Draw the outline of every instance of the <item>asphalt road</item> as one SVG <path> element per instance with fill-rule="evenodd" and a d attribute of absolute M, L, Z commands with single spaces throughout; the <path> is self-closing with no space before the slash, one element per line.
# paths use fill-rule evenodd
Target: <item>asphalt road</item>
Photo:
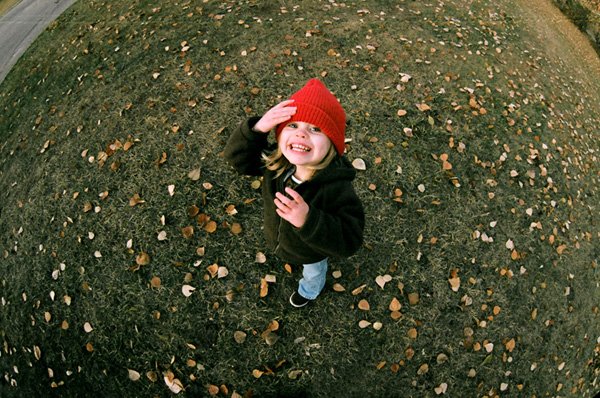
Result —
<path fill-rule="evenodd" d="M 22 0 L 17 5 L 10 10 L 4 16 L 0 17 L 0 84 L 21 56 L 44 29 L 77 0 Z"/>

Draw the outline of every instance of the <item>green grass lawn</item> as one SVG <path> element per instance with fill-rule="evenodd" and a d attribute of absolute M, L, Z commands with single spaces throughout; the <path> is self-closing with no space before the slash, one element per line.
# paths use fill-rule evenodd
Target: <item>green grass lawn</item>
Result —
<path fill-rule="evenodd" d="M 117 2 L 77 2 L 35 42 L 0 86 L 0 396 L 171 396 L 181 387 L 179 396 L 396 397 L 557 396 L 592 397 L 600 388 L 599 335 L 598 126 L 600 122 L 599 80 L 581 74 L 575 63 L 548 55 L 515 6 L 503 1 L 388 2 L 308 2 Z M 341 101 L 349 118 L 347 157 L 367 163 L 354 184 L 368 214 L 364 247 L 350 259 L 333 261 L 325 293 L 307 309 L 295 310 L 286 301 L 300 278 L 266 249 L 262 231 L 260 180 L 235 175 L 220 155 L 231 130 L 247 116 L 260 114 L 301 87 L 311 77 L 320 77 Z M 260 296 L 261 279 L 274 278 L 265 297 Z"/>

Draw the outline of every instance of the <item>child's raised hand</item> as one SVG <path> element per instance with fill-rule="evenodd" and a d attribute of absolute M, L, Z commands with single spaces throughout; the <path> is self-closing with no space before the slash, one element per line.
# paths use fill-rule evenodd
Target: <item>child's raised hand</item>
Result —
<path fill-rule="evenodd" d="M 294 100 L 285 100 L 275 106 L 267 111 L 258 122 L 254 125 L 253 130 L 264 133 L 268 133 L 279 124 L 284 122 L 290 119 L 296 112 L 297 107 L 290 106 L 286 106 L 294 102 Z"/>
<path fill-rule="evenodd" d="M 287 197 L 278 191 L 274 200 L 274 202 L 277 208 L 276 211 L 279 216 L 297 228 L 301 228 L 306 221 L 309 211 L 309 207 L 300 194 L 299 194 L 294 190 L 286 186 L 285 192 L 292 198 Z"/>

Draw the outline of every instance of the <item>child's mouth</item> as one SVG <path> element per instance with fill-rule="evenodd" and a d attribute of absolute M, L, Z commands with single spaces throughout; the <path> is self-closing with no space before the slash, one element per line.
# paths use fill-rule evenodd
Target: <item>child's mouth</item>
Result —
<path fill-rule="evenodd" d="M 290 148 L 292 151 L 301 152 L 310 152 L 311 150 L 311 148 L 305 146 L 300 144 L 292 144 L 291 143 Z"/>

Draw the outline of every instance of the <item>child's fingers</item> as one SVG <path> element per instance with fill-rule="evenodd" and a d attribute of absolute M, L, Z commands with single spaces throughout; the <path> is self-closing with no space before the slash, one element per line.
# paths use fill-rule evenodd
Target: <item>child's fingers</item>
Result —
<path fill-rule="evenodd" d="M 289 187 L 286 187 L 285 190 L 286 192 L 292 199 L 294 201 L 297 203 L 301 203 L 304 202 L 304 201 L 301 195 L 296 191 Z"/>
<path fill-rule="evenodd" d="M 280 203 L 286 208 L 290 208 L 293 206 L 294 202 L 293 200 L 287 197 L 279 192 L 277 192 L 276 195 L 275 201 Z"/>

